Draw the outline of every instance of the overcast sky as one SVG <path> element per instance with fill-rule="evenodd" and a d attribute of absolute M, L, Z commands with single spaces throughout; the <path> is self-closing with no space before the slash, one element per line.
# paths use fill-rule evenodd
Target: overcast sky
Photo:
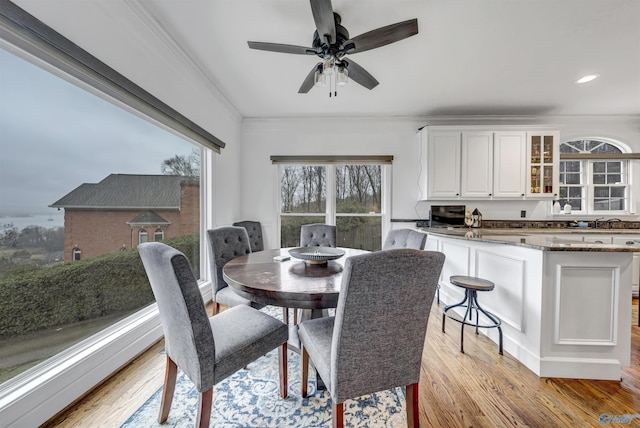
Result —
<path fill-rule="evenodd" d="M 176 136 L 0 48 L 0 216 L 22 214 L 53 213 L 50 205 L 83 183 L 97 183 L 112 173 L 143 174 L 160 174 L 162 161 L 176 155 L 188 156 L 195 146 Z"/>

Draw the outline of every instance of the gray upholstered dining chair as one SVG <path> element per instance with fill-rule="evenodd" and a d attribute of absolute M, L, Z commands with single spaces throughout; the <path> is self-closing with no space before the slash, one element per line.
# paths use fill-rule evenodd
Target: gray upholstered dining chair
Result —
<path fill-rule="evenodd" d="M 299 335 L 302 345 L 302 396 L 306 397 L 308 386 L 308 368 L 310 359 L 331 395 L 334 427 L 343 427 L 343 405 L 346 400 L 380 391 L 402 386 L 406 387 L 406 401 L 408 426 L 418 427 L 418 386 L 425 335 L 432 302 L 445 257 L 443 253 L 410 249 L 396 249 L 376 252 L 348 258 L 345 263 L 340 293 L 335 316 L 302 321 L 299 325 Z M 396 286 L 389 287 L 390 282 Z"/>
<path fill-rule="evenodd" d="M 237 226 L 222 226 L 207 231 L 207 236 L 209 247 L 214 306 L 213 311 L 214 315 L 220 311 L 220 304 L 230 307 L 241 305 L 251 306 L 258 309 L 264 307 L 264 305 L 258 304 L 236 294 L 228 285 L 224 280 L 222 271 L 225 264 L 232 259 L 252 252 L 249 240 L 248 234 L 245 228 Z"/>
<path fill-rule="evenodd" d="M 424 249 L 427 237 L 427 234 L 409 229 L 397 229 L 389 231 L 387 236 L 383 245 L 382 249 L 385 250 L 389 249 L 406 248 L 422 250 Z"/>
<path fill-rule="evenodd" d="M 244 227 L 247 231 L 252 252 L 263 251 L 264 247 L 262 232 L 261 223 L 257 221 L 242 221 L 234 223 L 233 222 L 233 226 Z"/>
<path fill-rule="evenodd" d="M 167 420 L 175 389 L 178 367 L 194 383 L 199 395 L 199 403 L 196 427 L 208 427 L 211 414 L 213 386 L 273 349 L 279 347 L 280 394 L 284 399 L 287 395 L 287 353 L 288 327 L 278 320 L 255 309 L 243 305 L 232 308 L 212 317 L 208 317 L 199 288 L 186 256 L 178 250 L 159 242 L 141 243 L 138 249 L 156 300 L 165 337 L 166 367 L 164 384 L 158 421 L 162 424 Z"/>
<path fill-rule="evenodd" d="M 332 247 L 336 247 L 336 226 L 325 224 L 318 223 L 314 224 L 301 225 L 300 242 L 300 246 L 303 247 L 319 246 Z"/>

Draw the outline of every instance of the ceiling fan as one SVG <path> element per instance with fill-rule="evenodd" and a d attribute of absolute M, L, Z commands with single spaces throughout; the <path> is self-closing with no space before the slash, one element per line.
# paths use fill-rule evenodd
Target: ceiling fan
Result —
<path fill-rule="evenodd" d="M 323 86 L 327 75 L 331 76 L 335 73 L 335 84 L 341 86 L 347 83 L 349 78 L 368 89 L 372 89 L 380 83 L 366 70 L 351 59 L 345 59 L 349 55 L 369 50 L 402 40 L 418 33 L 417 19 L 413 19 L 378 28 L 351 38 L 346 28 L 341 25 L 341 16 L 333 11 L 331 0 L 310 0 L 312 12 L 316 26 L 311 47 L 262 42 L 248 41 L 248 45 L 252 49 L 283 53 L 305 55 L 316 55 L 323 60 L 316 64 L 304 80 L 298 92 L 307 94 L 314 85 Z"/>

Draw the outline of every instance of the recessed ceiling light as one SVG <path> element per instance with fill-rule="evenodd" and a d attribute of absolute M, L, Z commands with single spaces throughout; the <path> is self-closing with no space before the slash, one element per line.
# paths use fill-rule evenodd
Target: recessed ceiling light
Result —
<path fill-rule="evenodd" d="M 584 76 L 576 81 L 575 83 L 581 84 L 579 83 L 585 83 L 593 80 L 597 78 L 600 75 L 595 74 L 593 75 L 588 75 Z"/>

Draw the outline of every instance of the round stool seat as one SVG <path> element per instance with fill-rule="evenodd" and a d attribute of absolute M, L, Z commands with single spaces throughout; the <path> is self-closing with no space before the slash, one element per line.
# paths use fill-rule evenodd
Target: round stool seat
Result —
<path fill-rule="evenodd" d="M 490 291 L 494 289 L 495 285 L 492 281 L 476 277 L 460 275 L 455 275 L 450 277 L 450 282 L 455 285 L 464 288 L 473 289 L 479 291 Z"/>

